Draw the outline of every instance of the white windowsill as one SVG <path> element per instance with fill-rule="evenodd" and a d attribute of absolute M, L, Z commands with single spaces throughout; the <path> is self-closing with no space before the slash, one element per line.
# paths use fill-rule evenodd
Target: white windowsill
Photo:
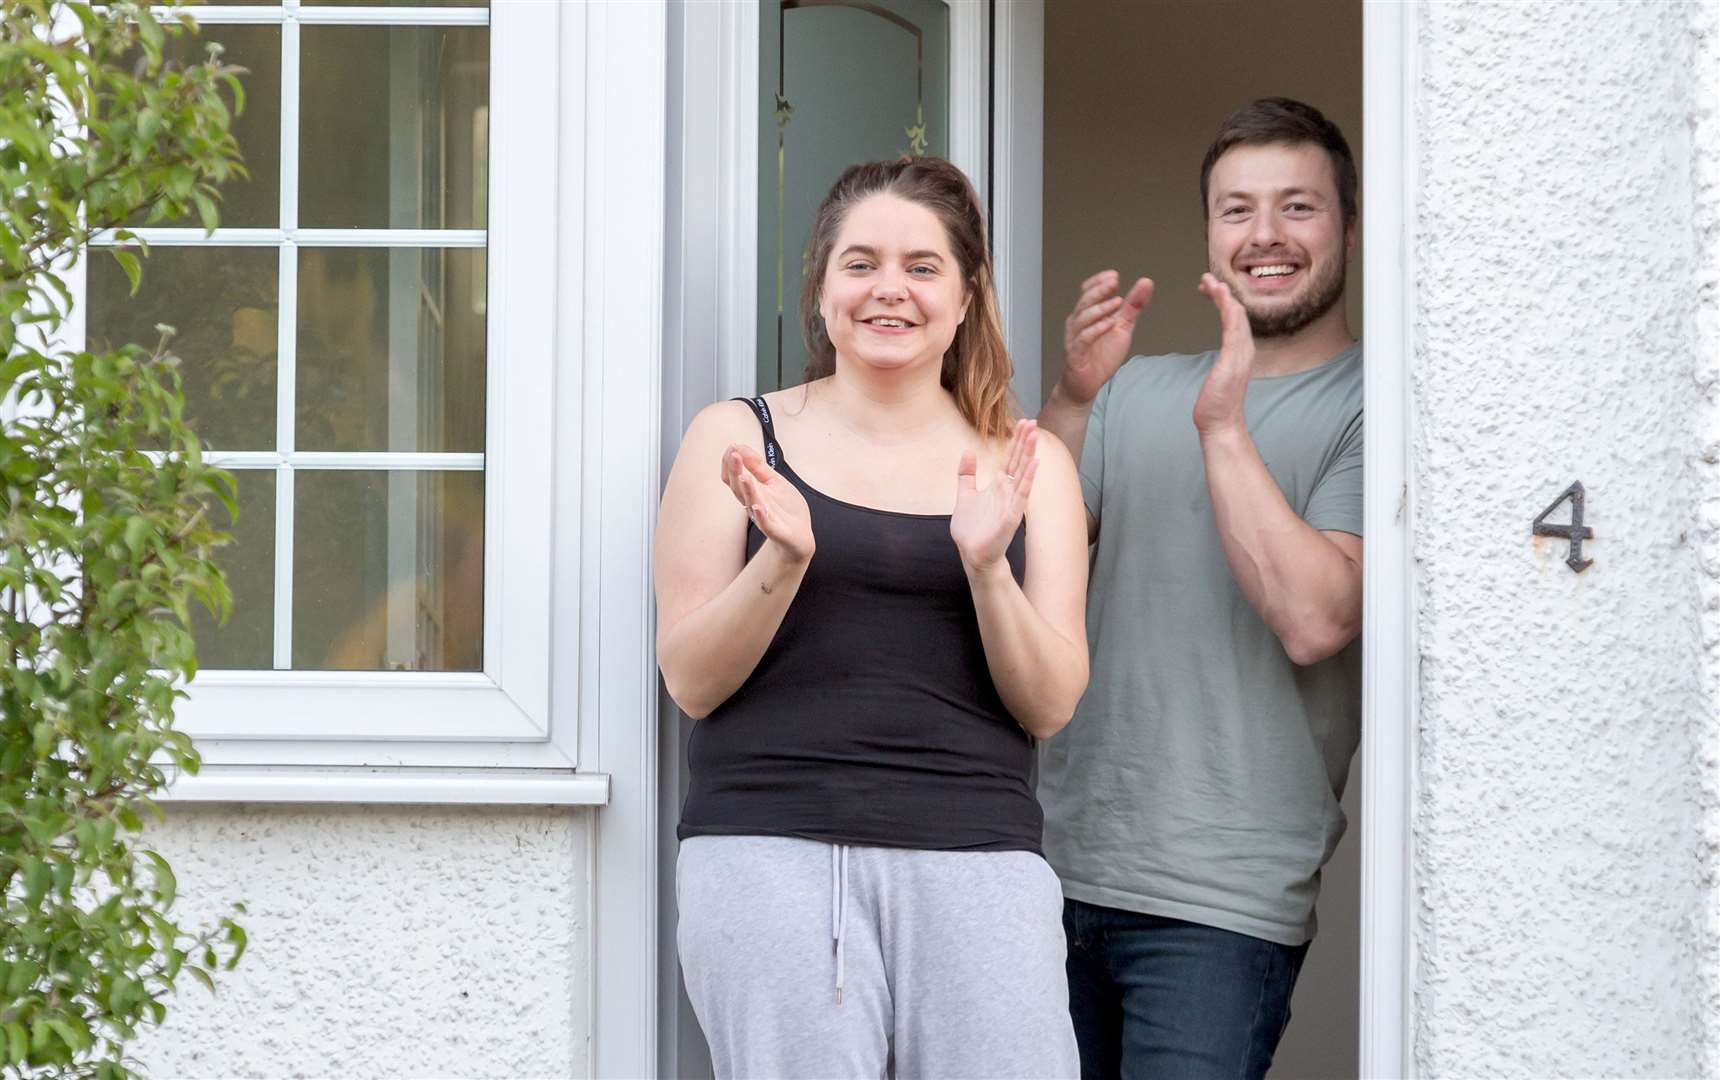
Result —
<path fill-rule="evenodd" d="M 156 800 L 165 804 L 198 802 L 308 804 L 312 803 L 605 806 L 610 802 L 610 775 L 601 773 L 578 773 L 509 775 L 483 771 L 358 769 L 322 770 L 206 766 L 197 776 L 179 776 Z"/>

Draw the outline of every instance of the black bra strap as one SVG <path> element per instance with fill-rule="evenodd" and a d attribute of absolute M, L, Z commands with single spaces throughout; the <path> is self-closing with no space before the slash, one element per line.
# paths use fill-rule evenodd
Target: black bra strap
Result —
<path fill-rule="evenodd" d="M 773 469 L 778 468 L 781 458 L 780 449 L 775 439 L 774 428 L 769 408 L 762 397 L 743 398 L 738 397 L 732 400 L 743 401 L 749 405 L 759 420 L 763 432 L 766 463 Z"/>

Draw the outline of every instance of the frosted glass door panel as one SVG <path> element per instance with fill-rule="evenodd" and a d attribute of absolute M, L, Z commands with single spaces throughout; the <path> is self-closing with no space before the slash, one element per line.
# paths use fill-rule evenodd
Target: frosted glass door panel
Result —
<path fill-rule="evenodd" d="M 813 213 L 841 171 L 850 164 L 908 154 L 948 155 L 949 11 L 940 0 L 767 0 L 761 13 L 761 89 L 759 386 L 762 392 L 800 382 L 807 359 L 798 318 L 805 256 Z"/>

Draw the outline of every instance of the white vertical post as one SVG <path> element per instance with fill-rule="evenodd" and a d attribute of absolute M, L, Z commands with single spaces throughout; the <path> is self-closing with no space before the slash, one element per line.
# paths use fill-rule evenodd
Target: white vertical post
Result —
<path fill-rule="evenodd" d="M 287 0 L 282 24 L 280 186 L 279 225 L 286 238 L 279 248 L 276 372 L 277 396 L 276 448 L 286 462 L 295 451 L 297 306 L 298 302 L 298 246 L 291 238 L 298 225 L 300 98 L 300 28 L 297 18 L 297 0 Z M 286 671 L 292 667 L 293 621 L 293 571 L 296 510 L 296 486 L 293 466 L 283 463 L 276 471 L 273 668 Z"/>
<path fill-rule="evenodd" d="M 949 160 L 965 171 L 981 196 L 982 202 L 987 201 L 990 171 L 990 102 L 988 88 L 991 60 L 987 47 L 988 5 L 982 0 L 946 0 L 949 4 Z"/>
<path fill-rule="evenodd" d="M 563 37 L 571 79 L 583 81 L 583 138 L 564 143 L 564 162 L 583 147 L 583 188 L 563 182 L 568 218 L 583 214 L 583 243 L 562 251 L 581 264 L 578 295 L 563 291 L 564 306 L 580 309 L 580 373 L 584 381 L 582 554 L 584 558 L 582 601 L 604 631 L 582 645 L 581 709 L 580 766 L 613 774 L 612 802 L 598 816 L 592 916 L 592 1076 L 657 1075 L 657 796 L 658 696 L 650 558 L 659 490 L 664 309 L 667 13 L 665 0 L 596 0 L 571 10 L 564 23 L 583 23 Z"/>
<path fill-rule="evenodd" d="M 991 215 L 996 286 L 1005 336 L 1014 365 L 1012 388 L 1025 415 L 1035 415 L 1042 401 L 1042 273 L 1044 58 L 1044 0 L 1010 0 L 995 6 L 993 73 L 995 123 L 993 127 Z"/>
<path fill-rule="evenodd" d="M 1364 234 L 1365 417 L 1364 681 L 1363 686 L 1359 1072 L 1367 1080 L 1413 1076 L 1413 850 L 1414 736 L 1417 723 L 1414 568 L 1412 546 L 1415 503 L 1409 452 L 1413 438 L 1410 371 L 1414 358 L 1414 264 L 1412 243 L 1416 187 L 1414 118 L 1416 2 L 1369 0 L 1364 7 L 1364 175 L 1368 182 Z"/>

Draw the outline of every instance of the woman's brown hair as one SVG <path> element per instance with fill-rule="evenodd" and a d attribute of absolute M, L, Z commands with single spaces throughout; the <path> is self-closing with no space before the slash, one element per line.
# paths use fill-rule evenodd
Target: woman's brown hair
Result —
<path fill-rule="evenodd" d="M 856 204 L 873 195 L 888 193 L 928 209 L 940 219 L 972 300 L 943 358 L 940 382 L 954 397 L 961 414 L 986 439 L 1006 438 L 1013 429 L 1015 409 L 1010 390 L 1012 367 L 1000 326 L 984 215 L 972 185 L 960 169 L 941 157 L 903 157 L 899 159 L 853 165 L 842 173 L 820 205 L 814 219 L 801 298 L 801 322 L 809 359 L 804 375 L 807 383 L 835 373 L 835 352 L 819 311 L 821 288 L 829 258 L 847 215 Z"/>

